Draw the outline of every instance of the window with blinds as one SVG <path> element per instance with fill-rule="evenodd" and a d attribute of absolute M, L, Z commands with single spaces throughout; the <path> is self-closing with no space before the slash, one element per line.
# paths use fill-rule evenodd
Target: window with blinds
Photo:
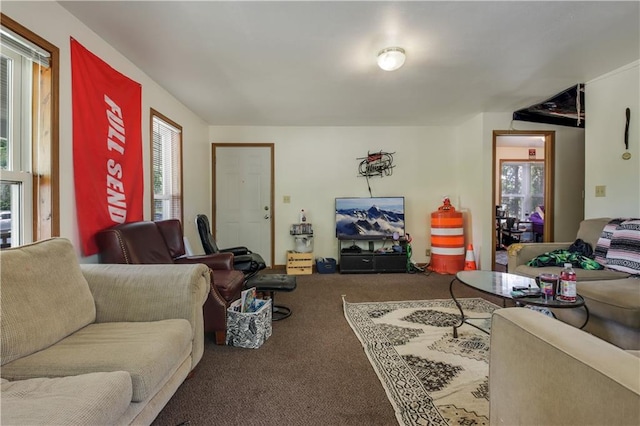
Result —
<path fill-rule="evenodd" d="M 58 192 L 58 135 L 57 110 L 58 62 L 59 52 L 57 48 L 8 17 L 1 15 L 0 36 L 0 212 L 2 217 L 0 224 L 0 248 L 13 247 L 59 234 Z"/>
<path fill-rule="evenodd" d="M 151 154 L 153 193 L 152 204 L 152 220 L 178 219 L 183 223 L 182 192 L 182 127 L 153 109 L 151 109 Z"/>

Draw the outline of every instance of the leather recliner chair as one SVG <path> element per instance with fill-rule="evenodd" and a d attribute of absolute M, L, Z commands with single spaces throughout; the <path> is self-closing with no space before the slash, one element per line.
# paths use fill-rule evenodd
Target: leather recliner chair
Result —
<path fill-rule="evenodd" d="M 210 224 L 207 216 L 199 213 L 196 217 L 196 224 L 205 254 L 226 253 L 234 253 L 234 269 L 242 271 L 245 275 L 247 279 L 251 277 L 261 270 L 266 268 L 266 264 L 261 255 L 253 252 L 246 247 L 242 246 L 220 249 L 217 245 L 214 239 L 210 228 Z"/>
<path fill-rule="evenodd" d="M 132 222 L 119 225 L 101 231 L 96 234 L 96 241 L 100 251 L 100 263 L 137 264 L 204 263 L 211 269 L 211 290 L 203 308 L 205 333 L 214 333 L 216 344 L 224 344 L 226 339 L 226 310 L 230 303 L 240 298 L 245 279 L 244 274 L 233 268 L 233 253 L 186 256 L 181 222 L 176 219 L 155 222 L 149 221 Z"/>

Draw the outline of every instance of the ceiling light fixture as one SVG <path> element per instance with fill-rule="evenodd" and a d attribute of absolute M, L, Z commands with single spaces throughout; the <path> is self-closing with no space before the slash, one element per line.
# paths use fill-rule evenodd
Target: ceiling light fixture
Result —
<path fill-rule="evenodd" d="M 392 71 L 400 68 L 404 64 L 406 57 L 405 50 L 399 47 L 389 47 L 382 50 L 378 53 L 377 63 L 380 68 L 386 71 Z"/>

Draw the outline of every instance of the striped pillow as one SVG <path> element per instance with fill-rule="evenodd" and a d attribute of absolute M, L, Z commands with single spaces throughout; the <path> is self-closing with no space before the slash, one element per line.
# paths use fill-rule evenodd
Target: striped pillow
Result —
<path fill-rule="evenodd" d="M 613 233 L 620 224 L 626 220 L 630 220 L 627 218 L 617 218 L 610 221 L 606 224 L 603 229 L 600 237 L 597 242 L 594 252 L 594 259 L 599 263 L 606 266 L 607 264 L 607 253 L 609 249 Z"/>
<path fill-rule="evenodd" d="M 632 274 L 640 274 L 640 219 L 629 219 L 621 223 L 613 232 L 609 248 L 606 255 L 606 265 L 608 268 Z"/>

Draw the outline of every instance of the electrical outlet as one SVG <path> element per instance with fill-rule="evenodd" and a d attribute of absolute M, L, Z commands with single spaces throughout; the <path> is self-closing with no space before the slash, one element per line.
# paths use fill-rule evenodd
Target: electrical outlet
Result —
<path fill-rule="evenodd" d="M 598 185 L 596 186 L 595 187 L 595 197 L 605 197 L 606 195 L 606 186 L 604 185 Z"/>
<path fill-rule="evenodd" d="M 283 203 L 287 204 L 291 202 L 291 197 L 289 195 L 285 195 L 284 197 L 283 195 Z"/>
<path fill-rule="evenodd" d="M 427 256 L 431 256 L 431 249 L 429 248 L 428 247 L 425 251 L 425 255 Z"/>

